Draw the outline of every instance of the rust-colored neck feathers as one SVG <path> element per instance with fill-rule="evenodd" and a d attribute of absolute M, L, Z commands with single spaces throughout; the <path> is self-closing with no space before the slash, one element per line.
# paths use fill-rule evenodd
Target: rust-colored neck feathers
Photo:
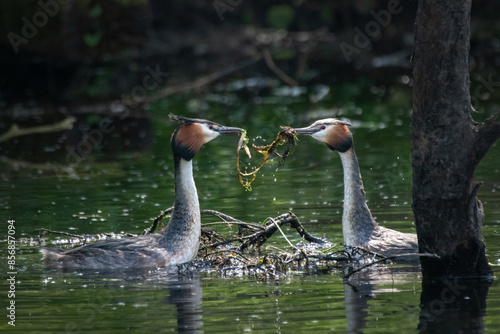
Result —
<path fill-rule="evenodd" d="M 200 149 L 204 143 L 204 136 L 203 131 L 200 124 L 196 123 L 191 123 L 187 124 L 182 124 L 173 134 L 171 143 L 174 154 L 188 161 L 192 159 L 194 156 Z"/>
<path fill-rule="evenodd" d="M 329 148 L 333 150 L 336 150 L 342 153 L 345 152 L 352 147 L 352 134 L 349 130 L 347 126 L 343 124 L 335 124 L 332 128 L 327 135 L 327 139 L 326 143 Z"/>

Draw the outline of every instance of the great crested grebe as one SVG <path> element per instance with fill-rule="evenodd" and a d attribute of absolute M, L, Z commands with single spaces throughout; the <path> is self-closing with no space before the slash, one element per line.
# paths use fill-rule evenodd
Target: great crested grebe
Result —
<path fill-rule="evenodd" d="M 117 240 L 107 240 L 86 245 L 70 250 L 51 249 L 47 248 L 41 249 L 47 266 L 54 268 L 66 268 L 70 269 L 81 268 L 114 269 L 139 268 L 151 268 L 184 263 L 194 259 L 198 250 L 201 231 L 201 222 L 198 196 L 193 176 L 192 159 L 202 146 L 222 134 L 240 134 L 243 129 L 232 127 L 227 127 L 208 120 L 187 118 L 170 114 L 170 120 L 180 123 L 171 138 L 171 146 L 173 153 L 175 166 L 175 202 L 173 211 L 169 222 L 165 229 L 158 233 Z"/>
<path fill-rule="evenodd" d="M 297 135 L 310 135 L 315 139 L 325 143 L 332 150 L 338 151 L 341 159 L 344 173 L 344 198 L 342 224 L 344 242 L 347 247 L 361 247 L 384 256 L 389 256 L 407 253 L 418 253 L 418 244 L 416 234 L 404 233 L 383 227 L 377 224 L 373 218 L 365 200 L 365 194 L 357 158 L 353 146 L 353 135 L 346 126 L 350 123 L 331 118 L 319 120 L 307 127 L 294 129 Z"/>

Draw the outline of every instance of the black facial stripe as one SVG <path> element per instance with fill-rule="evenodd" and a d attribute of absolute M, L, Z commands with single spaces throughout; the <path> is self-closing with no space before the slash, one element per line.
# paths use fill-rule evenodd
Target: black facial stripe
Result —
<path fill-rule="evenodd" d="M 347 137 L 336 145 L 335 149 L 340 152 L 342 153 L 345 152 L 352 147 L 352 138 L 353 137 L 349 136 Z"/>
<path fill-rule="evenodd" d="M 176 159 L 177 161 L 177 157 L 182 158 L 187 161 L 189 161 L 193 159 L 196 153 L 192 150 L 187 147 L 182 145 L 176 141 L 176 137 L 179 130 L 179 129 L 180 128 L 176 129 L 172 137 L 171 142 L 171 148 L 173 152 Z"/>

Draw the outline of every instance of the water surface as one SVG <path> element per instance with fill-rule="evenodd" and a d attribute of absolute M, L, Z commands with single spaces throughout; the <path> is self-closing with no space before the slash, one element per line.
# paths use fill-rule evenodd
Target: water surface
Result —
<path fill-rule="evenodd" d="M 38 227 L 79 234 L 120 233 L 141 233 L 161 211 L 173 204 L 173 162 L 168 141 L 175 125 L 165 121 L 168 113 L 205 117 L 227 125 L 245 127 L 259 145 L 274 139 L 280 125 L 306 126 L 315 120 L 335 114 L 350 121 L 370 209 L 380 224 L 405 232 L 415 232 L 411 207 L 411 175 L 409 121 L 409 94 L 402 89 L 400 98 L 361 91 L 359 101 L 344 104 L 342 92 L 309 110 L 304 96 L 264 96 L 260 101 L 239 101 L 238 108 L 251 110 L 245 117 L 243 112 L 230 113 L 234 106 L 217 102 L 215 97 L 206 98 L 209 108 L 199 115 L 185 111 L 193 102 L 192 97 L 175 99 L 150 106 L 150 140 L 139 149 L 108 151 L 102 146 L 80 160 L 73 176 L 34 169 L 13 170 L 6 167 L 1 173 L 0 210 L 4 228 L 0 251 L 4 260 L 7 256 L 7 219 L 13 219 L 19 247 L 16 256 L 16 327 L 8 326 L 5 315 L 0 325 L 3 330 L 35 333 L 42 332 L 62 333 L 183 332 L 239 332 L 280 333 L 317 332 L 411 333 L 425 325 L 429 332 L 438 332 L 434 324 L 440 321 L 451 324 L 461 317 L 471 320 L 461 327 L 494 333 L 500 330 L 498 281 L 489 288 L 486 305 L 475 314 L 462 317 L 460 309 L 450 312 L 435 308 L 427 315 L 420 307 L 422 289 L 420 272 L 414 268 L 394 266 L 369 270 L 344 281 L 342 271 L 322 273 L 292 272 L 285 276 L 263 280 L 252 276 L 222 277 L 216 273 L 173 269 L 144 273 L 131 272 L 100 274 L 89 272 L 55 272 L 44 269 L 36 241 Z M 301 137 L 296 149 L 278 172 L 276 161 L 265 167 L 248 192 L 238 183 L 235 170 L 236 137 L 222 136 L 204 146 L 194 161 L 195 177 L 202 209 L 215 209 L 245 221 L 258 222 L 292 210 L 300 219 L 308 231 L 342 247 L 341 221 L 343 190 L 343 174 L 339 155 L 311 138 Z M 497 276 L 500 264 L 500 197 L 499 146 L 495 145 L 478 168 L 476 179 L 484 182 L 479 194 L 485 209 L 484 233 L 488 258 Z M 435 294 L 434 308 L 453 304 L 449 298 L 442 299 L 442 289 Z M 283 237 L 277 233 L 268 244 L 285 249 L 287 245 Z M 467 290 L 457 290 L 456 299 L 474 300 Z M 284 229 L 293 244 L 301 239 L 293 230 Z M 49 245 L 65 237 L 53 235 L 46 241 Z M 0 265 L 3 274 L 10 270 L 3 259 Z M 3 291 L 9 290 L 5 278 L 0 285 Z"/>

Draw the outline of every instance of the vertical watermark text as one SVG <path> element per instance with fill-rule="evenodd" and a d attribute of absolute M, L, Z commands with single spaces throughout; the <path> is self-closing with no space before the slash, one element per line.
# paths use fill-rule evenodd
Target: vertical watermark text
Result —
<path fill-rule="evenodd" d="M 16 268 L 16 250 L 15 227 L 15 220 L 8 220 L 7 231 L 8 250 L 7 263 L 7 281 L 9 286 L 7 295 L 8 297 L 8 304 L 6 308 L 7 310 L 8 325 L 15 326 L 16 316 L 15 318 L 16 312 L 15 298 L 16 288 L 16 277 L 17 273 Z"/>

